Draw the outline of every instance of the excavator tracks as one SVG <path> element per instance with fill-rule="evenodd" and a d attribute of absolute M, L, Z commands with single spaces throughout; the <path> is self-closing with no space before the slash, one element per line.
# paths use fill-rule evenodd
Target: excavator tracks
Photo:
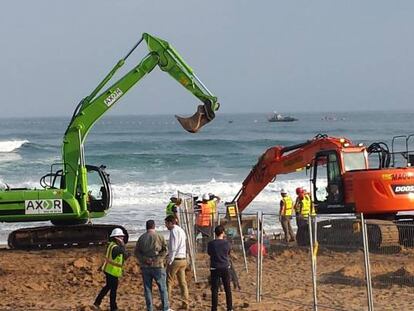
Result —
<path fill-rule="evenodd" d="M 359 248 L 363 247 L 361 222 L 356 219 L 332 219 L 317 222 L 317 235 L 318 243 L 327 247 L 338 248 Z M 370 250 L 379 250 L 385 248 L 396 247 L 400 248 L 400 239 L 401 231 L 398 225 L 391 221 L 381 220 L 367 220 L 367 228 L 368 242 Z M 309 245 L 309 231 L 306 226 L 298 229 L 297 236 L 298 245 Z"/>
<path fill-rule="evenodd" d="M 368 242 L 370 250 L 377 250 L 381 248 L 394 247 L 399 247 L 399 232 L 398 227 L 395 223 L 391 221 L 381 220 L 371 220 L 367 220 L 368 238 Z"/>
<path fill-rule="evenodd" d="M 126 229 L 118 225 L 96 224 L 82 224 L 82 225 L 48 226 L 18 229 L 10 233 L 8 239 L 8 244 L 11 249 L 38 249 L 53 248 L 76 247 L 85 247 L 91 245 L 97 245 L 104 244 L 108 241 L 110 234 L 114 228 L 121 228 L 125 234 L 124 241 L 128 242 L 128 234 Z"/>

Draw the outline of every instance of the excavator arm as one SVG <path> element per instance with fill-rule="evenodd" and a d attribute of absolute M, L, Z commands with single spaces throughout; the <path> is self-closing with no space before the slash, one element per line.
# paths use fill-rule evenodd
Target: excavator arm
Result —
<path fill-rule="evenodd" d="M 128 91 L 157 66 L 170 75 L 201 101 L 203 105 L 198 106 L 196 114 L 189 118 L 184 118 L 176 116 L 181 125 L 188 131 L 195 133 L 203 126 L 215 118 L 215 111 L 220 107 L 216 97 L 207 89 L 181 57 L 169 43 L 144 32 L 142 37 L 129 53 L 118 62 L 91 94 L 83 99 L 77 106 L 64 136 L 63 145 L 64 181 L 67 191 L 80 196 L 82 210 L 86 210 L 87 173 L 83 148 L 86 137 L 90 129 L 99 118 L 119 101 Z M 103 92 L 102 90 L 116 73 L 124 64 L 126 60 L 143 40 L 147 43 L 149 53 L 143 58 L 139 64 Z"/>
<path fill-rule="evenodd" d="M 117 63 L 93 91 L 78 104 L 64 135 L 62 151 L 63 167 L 57 170 L 53 170 L 54 163 L 50 172 L 41 178 L 41 186 L 45 189 L 9 188 L 1 191 L 0 204 L 0 221 L 12 222 L 29 221 L 51 221 L 54 226 L 34 227 L 16 230 L 9 235 L 8 243 L 11 248 L 52 247 L 59 247 L 73 245 L 85 245 L 106 243 L 111 232 L 115 228 L 121 228 L 125 234 L 124 238 L 127 242 L 128 233 L 122 226 L 86 223 L 92 218 L 103 217 L 111 206 L 112 196 L 109 178 L 104 166 L 85 165 L 84 144 L 89 131 L 95 123 L 125 95 L 128 91 L 157 66 L 170 75 L 202 102 L 198 107 L 196 112 L 191 118 L 184 118 L 176 116 L 181 125 L 189 132 L 196 132 L 215 117 L 215 111 L 220 107 L 216 97 L 207 89 L 181 57 L 168 42 L 144 33 L 138 43 L 121 59 Z M 108 87 L 109 82 L 131 54 L 144 40 L 147 44 L 149 52 L 138 64 L 117 81 Z M 88 173 L 96 178 L 93 185 L 88 185 Z M 92 190 L 99 185 L 99 197 L 94 197 Z"/>
<path fill-rule="evenodd" d="M 335 149 L 340 149 L 346 143 L 350 144 L 350 141 L 342 138 L 335 138 L 324 135 L 317 135 L 312 139 L 300 144 L 285 147 L 279 146 L 271 147 L 262 154 L 256 164 L 243 182 L 241 188 L 233 200 L 233 202 L 237 202 L 239 211 L 242 212 L 261 191 L 280 174 L 286 174 L 300 170 L 311 164 L 316 153 L 322 150 Z"/>

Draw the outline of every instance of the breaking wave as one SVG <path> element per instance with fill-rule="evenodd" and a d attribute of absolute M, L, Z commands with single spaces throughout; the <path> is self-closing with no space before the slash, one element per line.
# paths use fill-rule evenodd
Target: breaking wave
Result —
<path fill-rule="evenodd" d="M 7 141 L 0 141 L 0 153 L 7 153 L 12 152 L 18 149 L 25 144 L 29 142 L 28 140 L 9 140 Z"/>
<path fill-rule="evenodd" d="M 176 195 L 178 191 L 196 196 L 200 196 L 204 193 L 213 193 L 220 197 L 222 202 L 232 201 L 242 186 L 240 182 L 224 182 L 213 179 L 203 183 L 172 183 L 164 182 L 160 183 L 136 182 L 129 182 L 112 184 L 113 196 L 113 210 L 133 211 L 137 209 L 142 211 L 142 208 L 163 212 L 169 199 L 172 195 Z M 254 208 L 259 206 L 274 211 L 278 208 L 280 199 L 280 189 L 284 189 L 294 197 L 296 187 L 306 187 L 310 184 L 308 179 L 304 178 L 302 179 L 293 179 L 277 181 L 269 184 L 254 200 L 250 205 Z M 39 181 L 28 180 L 23 182 L 15 184 L 10 184 L 11 188 L 16 187 L 39 188 Z"/>
<path fill-rule="evenodd" d="M 130 182 L 122 184 L 115 184 L 112 186 L 114 195 L 114 206 L 124 207 L 139 206 L 147 206 L 151 208 L 158 206 L 163 212 L 170 196 L 177 193 L 177 191 L 185 193 L 191 193 L 196 196 L 200 196 L 204 193 L 213 193 L 221 197 L 222 202 L 231 201 L 238 192 L 242 186 L 240 182 L 224 182 L 213 180 L 205 183 L 188 183 L 184 184 L 162 183 L 148 183 Z M 305 187 L 309 184 L 309 180 L 305 179 L 293 179 L 274 182 L 269 184 L 255 199 L 252 203 L 252 206 L 257 205 L 269 207 L 273 212 L 278 206 L 280 199 L 280 189 L 284 188 L 294 197 L 296 187 Z"/>

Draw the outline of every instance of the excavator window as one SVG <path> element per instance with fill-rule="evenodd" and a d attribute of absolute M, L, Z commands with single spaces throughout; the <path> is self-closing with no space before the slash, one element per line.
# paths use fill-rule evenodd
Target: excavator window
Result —
<path fill-rule="evenodd" d="M 88 190 L 87 195 L 88 210 L 92 212 L 102 212 L 106 210 L 110 207 L 110 201 L 111 197 L 110 192 L 110 187 L 108 177 L 102 169 L 97 167 L 87 165 L 88 177 Z"/>
<path fill-rule="evenodd" d="M 327 156 L 325 155 L 323 156 L 319 156 L 315 159 L 314 174 L 314 195 L 315 201 L 319 202 L 323 202 L 326 200 L 327 192 L 326 190 L 328 185 L 327 166 Z"/>
<path fill-rule="evenodd" d="M 343 200 L 343 194 L 341 174 L 337 153 L 334 151 L 324 151 L 324 152 L 317 154 L 315 159 L 313 183 L 314 185 L 314 193 L 315 203 L 320 204 L 323 206 L 341 204 Z"/>
<path fill-rule="evenodd" d="M 366 165 L 365 154 L 362 152 L 343 152 L 344 166 L 345 171 L 358 170 L 367 169 Z"/>

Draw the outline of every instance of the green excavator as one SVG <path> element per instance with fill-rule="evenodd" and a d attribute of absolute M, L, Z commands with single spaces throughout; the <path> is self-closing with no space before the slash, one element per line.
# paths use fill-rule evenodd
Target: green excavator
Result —
<path fill-rule="evenodd" d="M 50 172 L 39 180 L 43 189 L 13 188 L 7 187 L 0 191 L 0 222 L 52 221 L 53 226 L 47 226 L 19 229 L 9 234 L 8 241 L 9 247 L 22 249 L 33 248 L 60 247 L 76 245 L 84 245 L 105 243 L 113 228 L 120 227 L 127 233 L 125 229 L 118 225 L 91 224 L 91 219 L 105 216 L 112 203 L 112 194 L 109 176 L 103 165 L 99 166 L 87 165 L 84 150 L 84 146 L 87 135 L 92 126 L 134 86 L 157 66 L 175 79 L 202 102 L 193 116 L 187 118 L 176 116 L 183 128 L 189 132 L 194 133 L 214 118 L 219 106 L 217 99 L 206 87 L 169 43 L 157 37 L 144 33 L 142 37 L 128 53 L 112 69 L 90 95 L 82 99 L 76 108 L 63 137 L 62 162 L 52 164 Z M 140 63 L 109 87 L 103 90 L 114 75 L 124 64 L 126 60 L 142 41 L 146 42 L 149 52 Z"/>

